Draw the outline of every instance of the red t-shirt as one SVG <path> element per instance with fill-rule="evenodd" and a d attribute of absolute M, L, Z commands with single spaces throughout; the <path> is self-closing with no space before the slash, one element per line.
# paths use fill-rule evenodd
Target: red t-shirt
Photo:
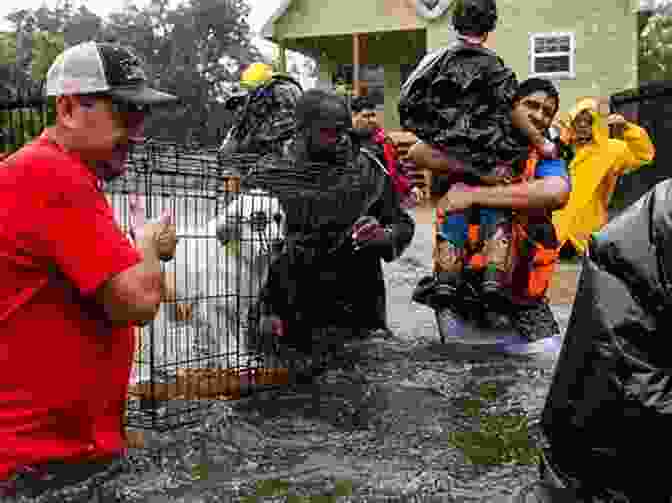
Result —
<path fill-rule="evenodd" d="M 6 479 L 20 466 L 56 460 L 79 460 L 123 452 L 124 445 L 121 419 L 125 404 L 134 346 L 133 327 L 113 328 L 92 295 L 106 280 L 140 262 L 141 257 L 121 231 L 94 174 L 74 155 L 64 151 L 43 135 L 0 164 L 0 349 L 0 480 Z"/>

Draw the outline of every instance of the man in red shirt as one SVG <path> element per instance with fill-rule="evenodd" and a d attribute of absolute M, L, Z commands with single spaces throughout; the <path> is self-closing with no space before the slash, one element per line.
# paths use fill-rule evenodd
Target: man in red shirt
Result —
<path fill-rule="evenodd" d="M 123 415 L 134 346 L 133 327 L 152 321 L 159 307 L 162 287 L 160 259 L 170 260 L 176 245 L 175 229 L 165 217 L 134 229 L 135 245 L 130 243 L 116 222 L 102 190 L 102 183 L 124 174 L 129 142 L 139 139 L 148 107 L 175 101 L 176 97 L 150 89 L 138 58 L 130 50 L 110 44 L 88 42 L 69 48 L 57 57 L 47 75 L 47 95 L 55 98 L 56 124 L 44 131 L 40 137 L 0 163 L 0 378 L 0 499 L 13 496 L 18 486 L 27 485 L 34 493 L 82 481 L 118 462 L 124 455 Z"/>

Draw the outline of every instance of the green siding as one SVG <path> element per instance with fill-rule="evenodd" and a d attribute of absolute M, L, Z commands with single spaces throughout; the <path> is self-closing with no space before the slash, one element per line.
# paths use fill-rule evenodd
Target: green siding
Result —
<path fill-rule="evenodd" d="M 410 23 L 391 12 L 389 6 L 389 0 L 293 0 L 284 15 L 276 21 L 274 31 L 275 38 L 294 38 L 346 34 L 361 32 L 366 33 L 371 32 L 394 31 L 401 29 L 416 29 L 424 27 L 426 23 L 420 18 L 410 18 Z"/>

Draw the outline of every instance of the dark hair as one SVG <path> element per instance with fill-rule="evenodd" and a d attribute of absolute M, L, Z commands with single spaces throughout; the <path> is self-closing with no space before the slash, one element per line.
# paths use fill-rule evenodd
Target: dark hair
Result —
<path fill-rule="evenodd" d="M 346 101 L 338 94 L 320 89 L 312 89 L 307 91 L 301 96 L 297 102 L 295 111 L 297 124 L 298 128 L 304 128 L 313 120 L 316 115 L 319 115 L 319 111 L 323 104 L 328 103 L 339 105 L 343 108 L 344 118 L 350 119 L 350 113 Z"/>
<path fill-rule="evenodd" d="M 512 102 L 516 103 L 522 99 L 536 92 L 540 91 L 545 93 L 550 97 L 555 98 L 556 104 L 554 114 L 557 113 L 559 106 L 559 93 L 556 87 L 550 80 L 546 79 L 533 77 L 526 80 L 520 83 L 517 91 Z"/>
<path fill-rule="evenodd" d="M 494 31 L 498 18 L 497 9 L 495 0 L 456 0 L 456 4 L 453 11 L 452 19 L 452 23 L 456 31 L 461 34 L 482 35 Z"/>
<path fill-rule="evenodd" d="M 371 100 L 366 96 L 359 96 L 352 98 L 350 106 L 353 113 L 358 113 L 364 110 L 375 110 L 375 106 Z"/>

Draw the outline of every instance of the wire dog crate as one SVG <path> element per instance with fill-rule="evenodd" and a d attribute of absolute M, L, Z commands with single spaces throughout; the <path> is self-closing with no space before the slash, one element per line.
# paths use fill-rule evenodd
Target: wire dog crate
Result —
<path fill-rule="evenodd" d="M 137 341 L 127 407 L 127 427 L 163 431 L 196 423 L 202 420 L 214 400 L 237 397 L 260 387 L 284 384 L 286 375 L 249 347 L 250 318 L 269 263 L 273 243 L 282 238 L 283 216 L 277 200 L 260 190 L 239 191 L 239 175 L 252 160 L 252 156 L 238 156 L 222 159 L 215 150 L 192 150 L 176 144 L 151 142 L 143 146 L 135 146 L 130 153 L 127 174 L 107 184 L 105 191 L 121 227 L 129 228 L 129 195 L 138 194 L 148 218 L 156 218 L 166 209 L 173 215 L 179 241 L 174 259 L 163 265 L 166 292 L 156 320 L 135 332 Z"/>

